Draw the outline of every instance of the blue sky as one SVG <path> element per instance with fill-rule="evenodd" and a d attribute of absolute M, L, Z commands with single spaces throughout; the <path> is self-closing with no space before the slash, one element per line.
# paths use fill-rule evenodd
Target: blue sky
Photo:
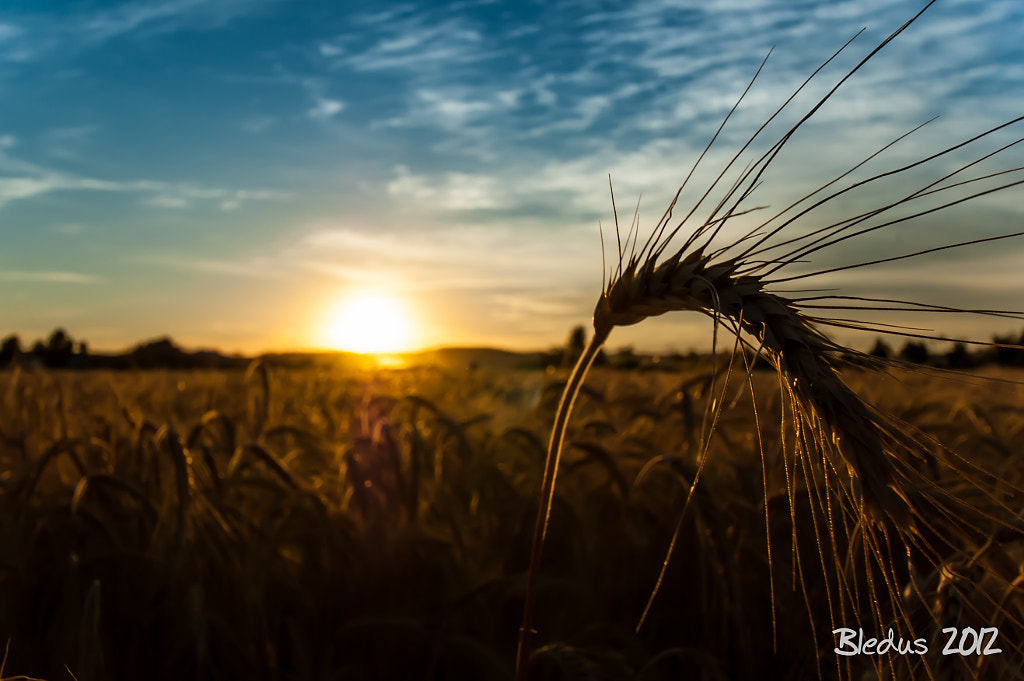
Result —
<path fill-rule="evenodd" d="M 329 311 L 354 291 L 384 292 L 401 300 L 414 318 L 416 346 L 484 344 L 532 350 L 563 342 L 573 324 L 587 323 L 602 282 L 598 221 L 610 232 L 609 172 L 625 223 L 639 196 L 642 231 L 652 227 L 703 147 L 772 46 L 776 48 L 756 85 L 707 157 L 707 170 L 717 169 L 812 70 L 864 26 L 868 28 L 809 91 L 818 95 L 924 3 L 899 1 L 645 0 L 634 2 L 345 3 L 275 0 L 158 0 L 151 2 L 6 2 L 0 10 L 0 334 L 17 333 L 28 342 L 60 326 L 99 349 L 117 349 L 167 333 L 183 344 L 249 352 L 318 347 Z M 943 148 L 1024 113 L 1024 6 L 1017 0 L 941 0 L 857 75 L 805 127 L 771 168 L 753 203 L 781 208 L 921 122 L 941 116 L 870 167 L 877 172 Z M 879 268 L 848 271 L 817 283 L 852 292 L 955 305 L 1020 308 L 1024 286 L 1024 238 Z M 1020 187 L 824 252 L 816 263 L 828 265 L 1023 229 L 1024 191 Z M 613 334 L 612 345 L 687 349 L 708 339 L 708 323 L 678 315 Z M 983 339 L 1024 323 L 959 317 L 903 321 L 950 334 Z M 932 176 L 1022 135 L 1019 124 L 933 166 Z M 1015 146 L 982 167 L 988 172 L 1024 165 L 1024 154 Z M 885 192 L 926 184 L 924 175 L 885 183 Z M 857 208 L 853 198 L 818 211 L 821 218 Z M 799 98 L 792 115 L 805 112 L 812 99 Z M 860 200 L 880 201 L 882 190 Z"/>

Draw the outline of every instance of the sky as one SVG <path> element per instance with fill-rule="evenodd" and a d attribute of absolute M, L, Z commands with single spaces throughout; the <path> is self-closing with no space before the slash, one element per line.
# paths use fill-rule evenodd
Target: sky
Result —
<path fill-rule="evenodd" d="M 609 174 L 624 234 L 636 209 L 640 234 L 647 235 L 770 49 L 775 48 L 753 87 L 703 160 L 679 206 L 692 205 L 731 157 L 817 66 L 862 28 L 867 28 L 749 148 L 759 154 L 879 42 L 924 6 L 920 0 L 684 0 L 412 3 L 291 0 L 16 1 L 0 3 L 0 336 L 17 333 L 25 345 L 61 326 L 96 350 L 118 350 L 167 334 L 186 347 L 249 353 L 337 346 L 337 325 L 374 325 L 373 319 L 337 319 L 345 301 L 390 298 L 403 312 L 407 348 L 483 345 L 533 351 L 565 342 L 573 325 L 588 323 L 602 286 L 602 229 L 607 269 L 617 260 Z M 771 207 L 734 221 L 738 230 L 789 205 L 920 123 L 935 120 L 859 170 L 864 177 L 914 161 L 1024 114 L 1024 5 L 1017 0 L 941 0 L 841 88 L 792 139 L 763 177 L 750 205 Z M 813 285 L 846 293 L 969 307 L 1024 308 L 1024 238 L 815 278 Z M 830 267 L 1024 229 L 1024 187 L 1014 187 L 826 249 L 789 269 Z M 1024 134 L 1020 123 L 927 165 L 824 205 L 790 230 L 810 229 L 908 193 Z M 615 332 L 609 344 L 659 352 L 709 346 L 711 324 L 699 315 L 679 313 Z M 948 336 L 980 339 L 1024 329 L 1017 319 L 933 316 L 887 320 Z M 1020 144 L 964 172 L 976 176 L 1024 166 Z M 1022 179 L 1020 172 L 990 180 L 988 186 Z M 866 349 L 873 338 L 845 340 Z"/>

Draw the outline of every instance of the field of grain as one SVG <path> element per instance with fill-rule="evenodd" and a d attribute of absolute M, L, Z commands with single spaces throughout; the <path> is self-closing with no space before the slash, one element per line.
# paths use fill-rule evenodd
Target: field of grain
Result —
<path fill-rule="evenodd" d="M 18 370 L 0 372 L 0 639 L 10 641 L 3 677 L 19 674 L 48 679 L 511 679 L 548 433 L 566 376 L 535 371 L 287 369 L 260 362 L 246 372 L 66 372 Z M 988 381 L 893 370 L 891 377 L 849 369 L 843 375 L 860 396 L 918 430 L 915 468 L 981 512 L 969 522 L 988 537 L 972 551 L 932 537 L 938 556 L 920 556 L 893 543 L 882 575 L 852 549 L 842 565 L 831 548 L 856 545 L 857 530 L 825 516 L 810 489 L 816 477 L 788 456 L 778 377 L 774 372 L 735 377 L 723 393 L 726 376 L 707 367 L 683 373 L 594 370 L 570 422 L 541 572 L 531 679 L 609 679 L 1020 678 L 1024 657 L 1024 543 L 1020 529 L 1024 389 L 1021 372 L 991 371 Z M 884 638 L 889 618 L 926 640 L 927 653 L 839 656 L 837 628 L 864 629 L 866 637 Z M 635 628 L 656 581 L 700 461 L 702 423 L 713 380 L 725 401 L 660 591 L 640 631 Z M 943 655 L 946 628 L 997 628 L 999 654 Z M 975 484 L 948 472 L 955 452 Z M 840 613 L 839 599 L 861 607 Z"/>

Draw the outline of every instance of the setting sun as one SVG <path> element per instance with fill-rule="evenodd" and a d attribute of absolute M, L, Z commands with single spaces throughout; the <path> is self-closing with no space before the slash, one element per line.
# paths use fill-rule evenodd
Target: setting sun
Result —
<path fill-rule="evenodd" d="M 353 296 L 341 302 L 330 314 L 325 326 L 324 342 L 333 349 L 370 354 L 400 352 L 409 350 L 410 334 L 410 322 L 408 313 L 396 299 L 382 294 L 366 293 Z"/>

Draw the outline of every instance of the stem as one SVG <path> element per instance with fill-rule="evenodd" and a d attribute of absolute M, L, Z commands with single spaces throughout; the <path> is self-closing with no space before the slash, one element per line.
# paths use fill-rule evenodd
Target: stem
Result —
<path fill-rule="evenodd" d="M 540 564 L 554 493 L 555 481 L 566 430 L 573 406 L 589 370 L 610 333 L 610 328 L 596 331 L 590 342 L 576 364 L 562 394 L 552 430 L 546 459 L 543 484 L 532 546 L 522 625 L 520 629 L 516 666 L 516 681 L 525 681 L 530 654 L 532 650 L 533 620 Z"/>

